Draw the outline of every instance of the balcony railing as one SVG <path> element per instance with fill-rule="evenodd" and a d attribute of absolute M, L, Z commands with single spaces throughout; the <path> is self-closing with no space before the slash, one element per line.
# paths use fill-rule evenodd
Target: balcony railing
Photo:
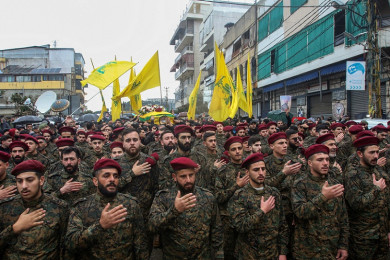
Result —
<path fill-rule="evenodd" d="M 186 62 L 188 63 L 183 63 L 175 74 L 175 78 L 177 79 L 182 73 L 188 69 L 194 69 L 194 62 Z"/>

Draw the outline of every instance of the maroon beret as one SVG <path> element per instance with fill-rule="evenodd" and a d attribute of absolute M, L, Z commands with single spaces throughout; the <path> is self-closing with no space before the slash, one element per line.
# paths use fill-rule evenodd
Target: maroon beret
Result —
<path fill-rule="evenodd" d="M 159 160 L 159 156 L 158 153 L 153 153 L 149 156 L 152 156 L 157 162 Z"/>
<path fill-rule="evenodd" d="M 95 133 L 93 131 L 90 131 L 86 132 L 86 137 L 91 136 L 89 135 L 94 135 Z"/>
<path fill-rule="evenodd" d="M 194 130 L 195 128 L 195 130 L 199 130 L 203 127 L 201 126 L 195 126 Z"/>
<path fill-rule="evenodd" d="M 245 127 L 243 126 L 237 126 L 236 128 L 236 132 L 237 132 L 241 130 L 245 130 Z"/>
<path fill-rule="evenodd" d="M 244 127 L 248 126 L 248 123 L 244 122 L 245 123 L 241 123 L 237 124 L 238 127 L 242 127 L 240 126 Z"/>
<path fill-rule="evenodd" d="M 375 131 L 386 132 L 388 131 L 387 127 L 386 127 L 382 125 L 377 125 L 370 130 Z"/>
<path fill-rule="evenodd" d="M 155 135 L 156 137 L 160 135 L 160 132 L 159 131 L 155 131 L 154 133 L 154 137 Z"/>
<path fill-rule="evenodd" d="M 9 145 L 9 149 L 12 151 L 13 148 L 16 147 L 20 147 L 24 149 L 24 151 L 27 151 L 29 148 L 24 142 L 20 141 L 14 141 Z"/>
<path fill-rule="evenodd" d="M 8 162 L 11 156 L 9 156 L 11 155 L 5 152 L 1 151 L 0 152 L 0 160 L 4 162 Z"/>
<path fill-rule="evenodd" d="M 70 132 L 73 136 L 75 133 L 75 129 L 71 127 L 65 126 L 63 128 L 62 126 L 59 130 L 60 135 L 62 132 Z"/>
<path fill-rule="evenodd" d="M 79 130 L 78 132 L 77 130 L 77 135 L 86 135 L 86 132 L 83 130 Z"/>
<path fill-rule="evenodd" d="M 372 145 L 378 145 L 379 143 L 379 139 L 377 137 L 371 136 L 365 136 L 367 137 L 362 137 L 358 139 L 356 139 L 353 143 L 353 145 L 357 148 L 359 148 Z"/>
<path fill-rule="evenodd" d="M 46 141 L 45 137 L 41 136 L 36 136 L 36 139 L 39 140 L 45 140 Z"/>
<path fill-rule="evenodd" d="M 184 157 L 180 157 L 171 161 L 170 163 L 174 171 L 176 171 L 184 169 L 198 168 L 198 164 L 197 164 L 192 160 L 190 158 Z"/>
<path fill-rule="evenodd" d="M 61 138 L 57 140 L 55 144 L 56 144 L 57 148 L 63 147 L 66 146 L 74 146 L 74 140 L 69 138 Z"/>
<path fill-rule="evenodd" d="M 38 140 L 36 140 L 38 139 L 30 135 L 28 135 L 25 137 L 25 141 L 29 141 L 28 140 L 35 142 L 37 144 L 39 144 Z"/>
<path fill-rule="evenodd" d="M 13 128 L 9 130 L 9 135 L 12 137 L 16 136 L 15 135 L 15 133 L 17 129 L 15 128 Z"/>
<path fill-rule="evenodd" d="M 277 132 L 279 133 L 275 133 L 271 135 L 268 139 L 268 143 L 271 144 L 272 144 L 276 141 L 280 139 L 287 139 L 287 137 L 286 133 L 282 132 Z"/>
<path fill-rule="evenodd" d="M 200 131 L 201 132 L 214 131 L 214 133 L 217 129 L 216 126 L 212 125 L 203 125 Z"/>
<path fill-rule="evenodd" d="M 212 125 L 217 126 L 219 124 L 223 125 L 223 123 L 221 122 L 216 121 L 212 123 L 214 124 Z"/>
<path fill-rule="evenodd" d="M 341 123 L 334 123 L 329 127 L 333 130 L 334 130 L 339 127 L 345 128 L 345 125 Z"/>
<path fill-rule="evenodd" d="M 223 131 L 226 132 L 231 132 L 233 130 L 233 126 L 229 126 L 231 125 L 223 127 Z"/>
<path fill-rule="evenodd" d="M 229 150 L 230 145 L 234 143 L 241 143 L 242 145 L 242 138 L 237 136 L 233 136 L 226 140 L 225 145 L 224 143 L 224 148 L 225 150 Z"/>
<path fill-rule="evenodd" d="M 26 172 L 33 172 L 44 173 L 45 169 L 44 165 L 40 162 L 36 160 L 27 160 L 25 161 L 24 161 L 15 166 L 14 168 L 11 172 L 12 175 L 16 176 L 21 173 Z"/>
<path fill-rule="evenodd" d="M 357 123 L 356 122 L 351 120 L 351 121 L 346 122 L 345 125 L 349 127 L 353 125 L 357 125 Z"/>
<path fill-rule="evenodd" d="M 315 126 L 316 128 L 316 124 L 314 123 L 310 124 L 308 124 L 308 129 L 310 130 L 314 128 Z"/>
<path fill-rule="evenodd" d="M 94 140 L 99 140 L 104 141 L 107 139 L 105 137 L 101 135 L 95 134 L 96 135 L 91 135 L 90 137 L 91 141 Z"/>
<path fill-rule="evenodd" d="M 114 129 L 113 132 L 114 133 L 118 135 L 119 134 L 125 129 L 124 127 L 121 127 Z"/>
<path fill-rule="evenodd" d="M 270 121 L 272 122 L 267 123 L 266 126 L 267 129 L 271 127 L 272 125 L 277 126 L 276 122 Z"/>
<path fill-rule="evenodd" d="M 112 142 L 110 146 L 110 148 L 111 150 L 118 147 L 123 149 L 123 143 L 121 142 L 119 142 L 115 141 L 117 142 Z"/>
<path fill-rule="evenodd" d="M 311 156 L 316 153 L 324 153 L 329 154 L 329 148 L 327 146 L 320 144 L 314 144 L 316 145 L 312 145 L 305 150 L 305 157 L 307 160 Z"/>
<path fill-rule="evenodd" d="M 193 131 L 191 127 L 186 125 L 177 125 L 174 129 L 174 135 L 177 135 L 181 133 L 191 133 L 189 134 L 193 135 Z"/>
<path fill-rule="evenodd" d="M 243 168 L 247 168 L 252 164 L 260 161 L 264 161 L 264 155 L 260 153 L 254 153 L 250 155 L 242 162 L 241 167 Z"/>
<path fill-rule="evenodd" d="M 250 137 L 251 136 L 245 136 L 240 138 L 242 138 L 242 140 L 243 144 L 244 142 L 248 142 L 248 141 Z"/>
<path fill-rule="evenodd" d="M 298 136 L 299 136 L 303 139 L 305 139 L 305 135 L 303 133 L 299 132 L 298 131 Z"/>
<path fill-rule="evenodd" d="M 330 140 L 334 140 L 335 138 L 334 134 L 333 133 L 329 133 L 318 137 L 316 140 L 316 144 L 322 144 L 327 141 Z"/>
<path fill-rule="evenodd" d="M 268 129 L 266 128 L 268 127 L 264 124 L 260 124 L 258 127 L 259 131 L 264 130 Z"/>
<path fill-rule="evenodd" d="M 42 130 L 41 132 L 42 136 L 44 133 L 47 133 L 51 135 L 53 134 L 50 130 L 46 129 L 47 130 Z"/>
<path fill-rule="evenodd" d="M 121 175 L 122 169 L 121 167 L 115 160 L 106 158 L 103 158 L 99 160 L 95 163 L 93 170 L 95 171 L 106 168 L 114 168 L 118 170 L 118 174 Z"/>
<path fill-rule="evenodd" d="M 357 125 L 353 125 L 348 129 L 349 133 L 354 135 L 364 130 L 362 126 L 360 125 L 355 124 Z"/>
<path fill-rule="evenodd" d="M 375 134 L 373 133 L 369 130 L 366 130 L 359 132 L 356 136 L 357 139 L 368 136 L 374 136 L 375 138 Z"/>
<path fill-rule="evenodd" d="M 103 136 L 103 132 L 99 131 L 97 132 L 94 133 L 94 134 Z"/>

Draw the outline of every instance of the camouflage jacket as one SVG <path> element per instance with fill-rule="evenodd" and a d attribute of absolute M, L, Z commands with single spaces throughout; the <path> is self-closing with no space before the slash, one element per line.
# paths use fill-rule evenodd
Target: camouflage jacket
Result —
<path fill-rule="evenodd" d="M 282 202 L 284 209 L 285 214 L 292 214 L 290 196 L 292 186 L 297 175 L 300 175 L 300 172 L 296 175 L 287 175 L 282 172 L 284 166 L 288 161 L 293 159 L 285 155 L 283 159 L 278 159 L 272 154 L 264 158 L 266 169 L 266 173 L 265 184 L 276 188 L 280 191 L 282 198 Z"/>
<path fill-rule="evenodd" d="M 178 212 L 174 206 L 174 202 L 177 195 L 177 189 L 162 190 L 157 193 L 150 211 L 148 227 L 152 233 L 160 233 L 163 255 L 163 259 L 175 259 L 179 260 L 186 259 L 223 259 L 223 228 L 220 219 L 217 203 L 214 196 L 208 190 L 195 186 L 193 194 L 196 196 L 196 206 L 181 213 Z"/>
<path fill-rule="evenodd" d="M 273 151 L 269 146 L 268 141 L 268 137 L 266 137 L 260 136 L 261 140 L 260 138 L 261 146 L 261 151 L 263 154 L 267 154 L 269 155 L 273 153 Z"/>
<path fill-rule="evenodd" d="M 143 164 L 149 156 L 141 152 L 137 157 L 132 158 L 126 153 L 120 158 L 119 163 L 122 168 L 122 173 L 119 179 L 119 190 L 121 193 L 130 194 L 137 198 L 139 206 L 141 209 L 145 222 L 148 215 L 150 207 L 151 207 L 155 193 L 158 191 L 158 179 L 159 171 L 157 167 L 157 164 L 152 167 L 149 173 L 143 174 L 144 175 L 135 176 L 132 170 L 133 166 L 137 160 L 139 163 L 137 164 Z"/>
<path fill-rule="evenodd" d="M 9 165 L 7 169 L 6 168 L 6 173 L 9 175 L 11 175 L 11 173 L 15 166 L 17 165 L 14 161 L 12 157 L 9 159 Z M 23 161 L 29 160 L 25 157 Z"/>
<path fill-rule="evenodd" d="M 29 202 L 23 201 L 20 195 L 18 195 L 0 202 L 0 230 L 2 230 L 0 234 L 0 247 L 2 259 L 26 260 L 35 259 L 53 259 L 51 260 L 63 259 L 63 240 L 66 230 L 68 211 L 67 203 L 49 195 L 43 194 L 38 200 Z M 31 212 L 41 208 L 47 211 L 43 219 L 44 223 L 24 231 L 18 235 L 13 232 L 13 224 L 17 221 L 19 217 L 28 207 Z"/>
<path fill-rule="evenodd" d="M 36 160 L 40 162 L 46 167 L 48 167 L 50 164 L 50 160 L 45 156 L 38 152 L 34 155 L 30 154 L 26 154 L 26 158 L 29 160 Z"/>
<path fill-rule="evenodd" d="M 316 143 L 317 136 L 313 136 L 311 135 L 309 136 L 308 136 L 304 139 L 303 146 L 305 149 L 312 145 Z"/>
<path fill-rule="evenodd" d="M 14 176 L 6 173 L 5 178 L 2 180 L 0 180 L 0 187 L 3 186 L 3 188 L 7 188 L 7 187 L 16 185 L 16 180 Z"/>
<path fill-rule="evenodd" d="M 246 260 L 247 259 L 277 259 L 279 255 L 287 255 L 288 251 L 289 232 L 288 227 L 283 210 L 280 192 L 275 188 L 266 186 L 261 190 L 256 190 L 249 184 L 235 192 L 234 196 L 230 200 L 228 206 L 228 210 L 231 217 L 234 228 L 239 232 L 236 243 L 236 247 L 238 254 L 238 259 Z M 266 214 L 261 210 L 261 199 L 264 196 L 265 201 L 271 196 L 275 196 L 275 206 L 271 211 Z"/>
<path fill-rule="evenodd" d="M 196 185 L 207 189 L 211 189 L 213 185 L 210 172 L 207 168 L 207 160 L 205 155 L 193 150 L 191 151 L 189 155 L 182 155 L 177 149 L 176 151 L 163 158 L 162 165 L 160 172 L 159 180 L 158 184 L 160 190 L 169 188 L 175 186 L 175 184 L 172 178 L 172 173 L 174 172 L 170 164 L 173 159 L 181 157 L 187 157 L 189 158 L 201 166 L 200 170 L 197 172 L 196 181 Z"/>
<path fill-rule="evenodd" d="M 92 175 L 84 173 L 79 171 L 74 174 L 70 174 L 66 172 L 64 168 L 59 171 L 52 173 L 48 175 L 47 180 L 48 188 L 45 187 L 45 192 L 50 193 L 55 196 L 66 201 L 71 205 L 77 200 L 81 198 L 92 194 L 96 192 L 96 187 L 92 181 Z M 83 183 L 82 188 L 78 191 L 63 194 L 59 191 L 65 184 L 65 183 L 71 179 L 75 182 L 79 182 Z"/>
<path fill-rule="evenodd" d="M 230 199 L 238 189 L 240 189 L 236 181 L 238 172 L 240 172 L 240 177 L 243 177 L 245 174 L 245 169 L 241 168 L 241 164 L 234 164 L 233 162 L 229 162 L 229 163 L 221 167 L 217 172 L 215 183 L 214 193 L 218 202 L 221 216 L 228 216 L 227 207 L 228 203 Z"/>
<path fill-rule="evenodd" d="M 225 149 L 223 148 L 225 141 L 226 143 L 227 138 L 226 140 L 225 134 L 219 134 L 217 133 L 216 135 L 217 145 L 220 149 L 221 150 L 223 151 Z"/>
<path fill-rule="evenodd" d="M 339 197 L 328 201 L 321 192 L 326 180 L 330 186 L 340 184 L 337 180 L 332 178 L 328 175 L 324 175 L 319 177 L 314 176 L 308 171 L 295 181 L 291 193 L 293 209 L 295 216 L 295 225 L 293 249 L 293 256 L 297 259 L 335 259 L 338 249 L 348 250 L 348 244 L 349 232 L 348 217 L 345 202 L 343 197 Z"/>
<path fill-rule="evenodd" d="M 65 241 L 68 252 L 75 259 L 148 259 L 149 255 L 145 230 L 144 223 L 140 209 L 135 198 L 127 194 L 118 193 L 114 198 L 109 198 L 102 196 L 98 192 L 76 202 L 71 210 Z M 110 203 L 110 209 L 122 204 L 127 210 L 126 220 L 108 229 L 103 229 L 99 222 L 101 214 L 107 203 Z"/>
<path fill-rule="evenodd" d="M 93 150 L 88 153 L 85 154 L 85 158 L 82 160 L 91 168 L 93 168 L 96 162 L 100 159 L 104 157 L 105 158 L 110 158 L 110 155 L 104 151 L 104 150 L 98 153 L 95 151 Z"/>
<path fill-rule="evenodd" d="M 347 203 L 347 207 L 349 219 L 351 237 L 359 239 L 377 239 L 383 236 L 390 232 L 389 224 L 390 190 L 389 184 L 390 182 L 389 176 L 378 166 L 372 167 L 365 167 L 359 164 L 358 166 L 354 166 L 348 167 L 345 173 L 345 198 Z M 377 180 L 383 177 L 386 181 L 387 186 L 382 192 L 379 187 L 373 184 L 373 179 L 372 174 L 375 174 Z"/>

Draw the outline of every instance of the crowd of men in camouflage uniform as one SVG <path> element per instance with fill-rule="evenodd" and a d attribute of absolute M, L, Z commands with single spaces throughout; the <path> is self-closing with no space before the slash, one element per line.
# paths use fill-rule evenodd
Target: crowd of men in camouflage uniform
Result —
<path fill-rule="evenodd" d="M 90 122 L 82 127 L 75 125 L 75 121 L 68 117 L 63 126 L 41 125 L 37 131 L 31 127 L 4 129 L 1 137 L 0 162 L 0 259 L 149 259 L 153 248 L 161 248 L 164 259 L 363 259 L 389 259 L 390 218 L 390 168 L 388 128 L 380 124 L 369 130 L 366 124 L 349 121 L 344 123 L 306 120 L 286 123 L 267 120 L 242 123 L 184 121 L 166 125 L 135 122 L 121 122 L 97 124 Z"/>

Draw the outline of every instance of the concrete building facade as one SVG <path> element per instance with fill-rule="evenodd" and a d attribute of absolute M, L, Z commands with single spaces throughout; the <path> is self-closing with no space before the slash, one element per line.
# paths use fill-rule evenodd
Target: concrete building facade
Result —
<path fill-rule="evenodd" d="M 72 48 L 50 48 L 50 44 L 42 46 L 35 46 L 13 49 L 0 50 L 0 114 L 5 115 L 10 115 L 14 113 L 14 104 L 11 103 L 11 96 L 16 93 L 25 96 L 30 97 L 34 102 L 44 91 L 54 91 L 57 95 L 57 99 L 66 99 L 70 101 L 70 106 L 63 114 L 71 113 L 84 103 L 84 91 L 81 85 L 80 81 L 84 79 L 84 66 L 85 62 L 82 54 L 78 53 Z"/>

